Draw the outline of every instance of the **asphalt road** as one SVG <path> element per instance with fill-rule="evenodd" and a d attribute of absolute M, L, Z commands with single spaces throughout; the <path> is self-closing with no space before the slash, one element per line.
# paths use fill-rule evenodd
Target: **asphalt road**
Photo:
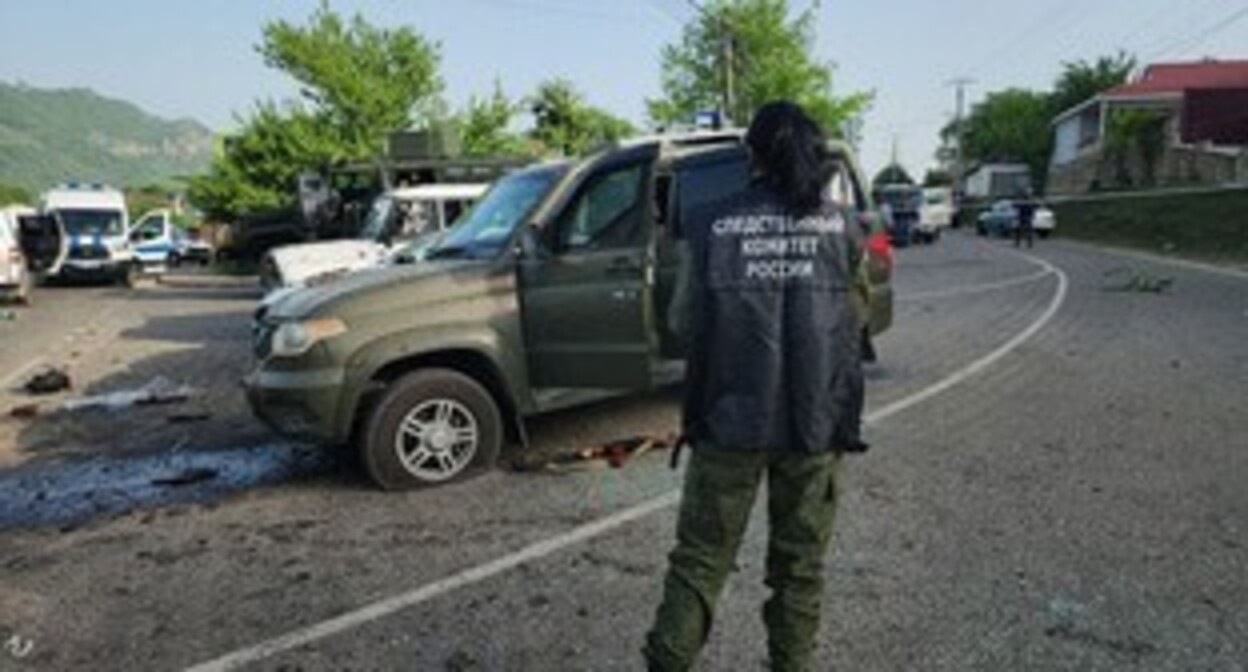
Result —
<path fill-rule="evenodd" d="M 1248 665 L 1248 478 L 1248 276 L 1142 261 L 1059 242 L 1041 243 L 1027 259 L 998 243 L 953 234 L 937 245 L 899 253 L 897 325 L 878 343 L 883 362 L 869 372 L 870 454 L 844 460 L 842 501 L 832 555 L 818 670 L 1244 670 Z M 142 511 L 76 528 L 0 532 L 0 669 L 162 669 L 365 670 L 636 670 L 672 539 L 679 474 L 666 468 L 666 454 L 652 454 L 617 469 L 554 475 L 498 472 L 460 485 L 401 495 L 375 493 L 355 476 L 333 472 L 248 491 L 222 501 Z M 765 522 L 756 516 L 699 670 L 763 670 L 764 635 L 759 615 Z M 540 450 L 553 450 L 676 427 L 676 393 L 665 392 L 540 419 L 531 428 Z M 1165 293 L 1135 291 L 1162 275 L 1173 280 Z"/>

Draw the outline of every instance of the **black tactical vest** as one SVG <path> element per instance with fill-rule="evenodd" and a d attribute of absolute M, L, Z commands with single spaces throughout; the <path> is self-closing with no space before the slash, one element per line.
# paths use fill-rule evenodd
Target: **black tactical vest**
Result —
<path fill-rule="evenodd" d="M 831 202 L 802 217 L 791 216 L 776 195 L 763 185 L 755 185 L 738 195 L 693 212 L 685 226 L 693 263 L 691 338 L 684 425 L 689 440 L 725 449 L 804 453 L 862 450 L 860 429 L 864 390 L 861 365 L 859 323 L 851 303 L 850 248 L 847 217 Z"/>

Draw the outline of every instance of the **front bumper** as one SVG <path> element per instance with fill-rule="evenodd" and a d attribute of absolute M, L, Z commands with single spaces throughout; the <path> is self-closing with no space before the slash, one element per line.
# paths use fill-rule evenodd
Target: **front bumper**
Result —
<path fill-rule="evenodd" d="M 894 295 L 891 284 L 873 286 L 869 289 L 868 318 L 868 327 L 870 335 L 877 336 L 885 332 L 893 325 Z"/>
<path fill-rule="evenodd" d="M 294 371 L 277 370 L 269 363 L 261 362 L 243 381 L 247 399 L 254 415 L 277 433 L 293 438 L 324 444 L 340 443 L 345 440 L 348 429 L 343 427 L 340 421 L 345 389 L 343 371 L 336 369 L 318 369 Z"/>

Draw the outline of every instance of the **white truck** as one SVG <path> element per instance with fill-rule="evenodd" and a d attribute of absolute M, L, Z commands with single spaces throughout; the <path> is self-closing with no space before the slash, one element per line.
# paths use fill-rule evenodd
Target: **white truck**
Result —
<path fill-rule="evenodd" d="M 375 199 L 356 238 L 285 245 L 269 251 L 262 260 L 260 268 L 262 286 L 269 292 L 300 287 L 386 264 L 399 252 L 410 251 L 418 256 L 420 241 L 428 241 L 450 225 L 486 192 L 488 184 L 423 184 L 411 187 L 400 187 L 386 192 Z"/>
<path fill-rule="evenodd" d="M 129 284 L 142 271 L 131 240 L 129 218 L 124 196 L 120 190 L 99 184 L 85 184 L 69 183 L 49 190 L 40 197 L 39 212 L 59 222 L 60 234 L 64 236 L 65 255 L 62 261 L 49 267 L 48 275 L 69 278 L 107 279 Z"/>
<path fill-rule="evenodd" d="M 931 242 L 939 239 L 943 231 L 951 227 L 956 213 L 952 189 L 943 187 L 923 188 L 922 199 L 919 215 L 919 221 L 915 231 L 917 237 L 926 242 Z"/>

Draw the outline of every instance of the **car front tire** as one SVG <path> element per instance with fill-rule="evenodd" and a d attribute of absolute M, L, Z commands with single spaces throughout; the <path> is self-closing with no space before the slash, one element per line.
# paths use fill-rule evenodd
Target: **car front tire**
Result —
<path fill-rule="evenodd" d="M 502 416 L 499 406 L 489 391 L 471 378 L 451 369 L 428 369 L 406 375 L 390 384 L 372 410 L 361 438 L 361 455 L 366 474 L 384 490 L 406 490 L 439 485 L 472 477 L 493 468 L 501 449 L 504 436 Z"/>

